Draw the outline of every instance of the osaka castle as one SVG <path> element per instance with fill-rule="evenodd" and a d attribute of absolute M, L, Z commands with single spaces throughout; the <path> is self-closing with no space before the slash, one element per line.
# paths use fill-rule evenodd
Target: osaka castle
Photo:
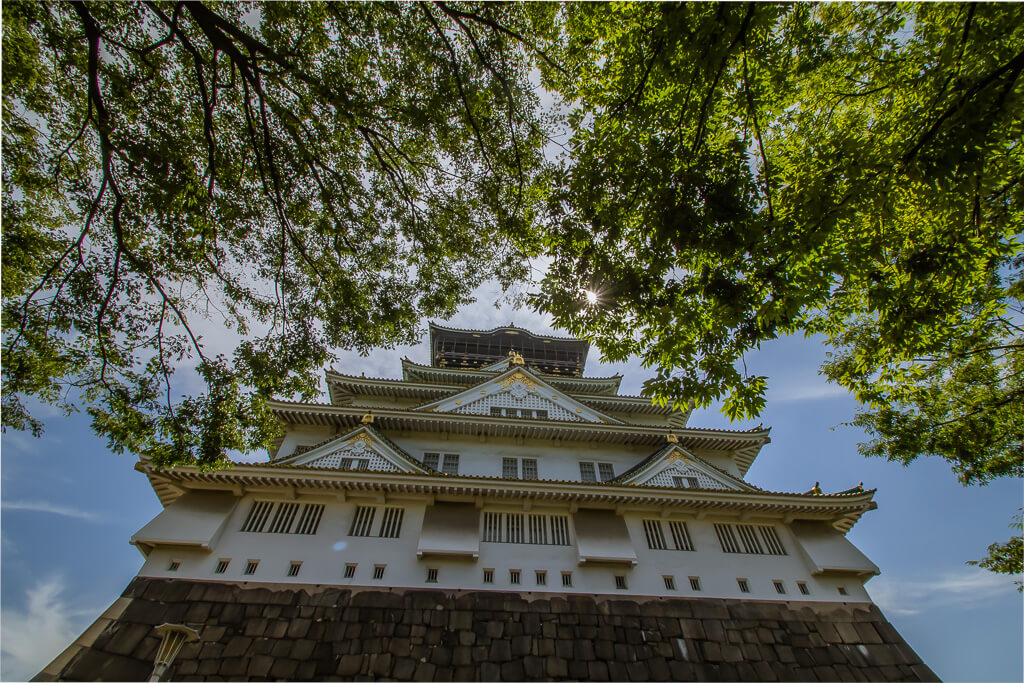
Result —
<path fill-rule="evenodd" d="M 430 359 L 402 360 L 401 379 L 366 377 L 356 368 L 327 372 L 325 403 L 270 402 L 283 430 L 265 461 L 210 471 L 184 465 L 161 471 L 143 459 L 135 467 L 150 483 L 164 510 L 129 539 L 146 559 L 135 580 L 96 622 L 37 676 L 36 680 L 733 680 L 937 680 L 872 602 L 864 584 L 880 571 L 845 535 L 875 505 L 873 489 L 767 491 L 744 478 L 771 439 L 766 428 L 738 431 L 689 425 L 689 414 L 618 392 L 622 376 L 584 377 L 589 344 L 580 340 L 536 335 L 512 325 L 482 332 L 430 325 Z"/>

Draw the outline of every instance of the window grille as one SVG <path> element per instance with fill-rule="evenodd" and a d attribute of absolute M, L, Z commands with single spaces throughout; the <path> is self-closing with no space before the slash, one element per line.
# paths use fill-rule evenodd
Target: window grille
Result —
<path fill-rule="evenodd" d="M 294 577 L 298 576 L 301 568 L 302 562 L 291 562 L 287 574 L 288 577 Z"/>
<path fill-rule="evenodd" d="M 282 533 L 291 533 L 311 535 L 316 533 L 325 508 L 324 504 L 304 504 L 289 502 L 255 501 L 252 506 L 241 530 L 245 532 Z"/>
<path fill-rule="evenodd" d="M 666 545 L 665 540 L 661 524 L 659 520 L 643 520 L 643 526 L 648 548 L 658 550 L 666 550 Z"/>
<path fill-rule="evenodd" d="M 453 475 L 458 474 L 459 464 L 459 454 L 449 454 L 444 454 L 443 465 L 442 470 L 444 474 Z"/>
<path fill-rule="evenodd" d="M 535 581 L 536 585 L 541 586 L 546 586 L 546 581 L 547 571 L 535 571 Z"/>
<path fill-rule="evenodd" d="M 180 567 L 181 561 L 173 560 L 168 564 L 168 571 L 173 571 L 171 572 L 177 571 Z"/>
<path fill-rule="evenodd" d="M 365 471 L 369 469 L 369 459 L 344 457 L 339 460 L 338 469 L 342 470 L 359 471 Z"/>
<path fill-rule="evenodd" d="M 517 569 L 513 569 L 509 571 L 510 577 L 510 583 L 513 585 L 519 585 L 521 582 L 521 571 Z"/>
<path fill-rule="evenodd" d="M 404 509 L 395 507 L 385 507 L 381 524 L 378 536 L 384 538 L 398 538 L 401 532 L 401 528 L 404 516 Z"/>
<path fill-rule="evenodd" d="M 225 573 L 230 563 L 230 559 L 220 559 L 215 569 L 215 573 L 221 574 Z"/>
<path fill-rule="evenodd" d="M 597 481 L 593 462 L 580 462 L 579 464 L 581 476 L 581 480 L 584 482 L 595 482 Z"/>
<path fill-rule="evenodd" d="M 690 536 L 686 522 L 676 521 L 668 521 L 669 528 L 676 550 L 685 551 L 693 551 L 694 547 Z"/>
<path fill-rule="evenodd" d="M 606 482 L 614 479 L 614 470 L 612 464 L 602 462 L 597 464 L 601 481 Z"/>
<path fill-rule="evenodd" d="M 483 526 L 482 541 L 500 543 L 524 543 L 538 545 L 569 545 L 568 515 L 548 515 L 516 513 L 485 512 L 483 516 Z"/>
<path fill-rule="evenodd" d="M 502 414 L 502 408 L 500 407 L 493 406 L 490 408 L 490 412 L 491 416 L 501 416 Z"/>
<path fill-rule="evenodd" d="M 664 584 L 666 589 L 672 591 L 676 590 L 674 578 L 675 577 L 667 575 L 663 576 Z"/>
<path fill-rule="evenodd" d="M 438 583 L 438 568 L 428 568 L 427 571 L 426 583 Z"/>
<path fill-rule="evenodd" d="M 525 480 L 535 480 L 538 478 L 537 459 L 524 458 L 522 461 L 522 478 Z"/>
<path fill-rule="evenodd" d="M 690 576 L 689 581 L 691 590 L 696 591 L 701 591 L 701 587 L 700 578 L 698 577 Z"/>
<path fill-rule="evenodd" d="M 312 535 L 316 534 L 320 522 L 322 518 L 325 507 L 323 504 L 306 504 L 303 509 L 298 522 L 294 530 L 296 534 Z"/>
<path fill-rule="evenodd" d="M 731 524 L 715 524 L 714 526 L 723 551 L 729 553 L 785 555 L 787 554 L 775 529 L 769 526 L 762 526 Z"/>
<path fill-rule="evenodd" d="M 628 588 L 627 587 L 626 579 L 624 575 L 615 575 L 614 577 L 616 589 L 624 590 Z"/>
<path fill-rule="evenodd" d="M 483 569 L 483 583 L 489 584 L 493 583 L 494 579 L 494 569 Z"/>
<path fill-rule="evenodd" d="M 437 472 L 439 463 L 440 455 L 439 453 L 424 453 L 423 464 L 428 468 Z"/>
<path fill-rule="evenodd" d="M 357 506 L 355 515 L 350 529 L 349 536 L 369 536 L 376 512 L 376 507 Z"/>
<path fill-rule="evenodd" d="M 386 565 L 375 565 L 373 573 L 373 579 L 378 580 L 383 579 L 385 571 Z"/>
<path fill-rule="evenodd" d="M 547 419 L 548 417 L 548 411 L 546 410 L 539 409 L 535 411 L 536 413 L 536 417 L 540 419 Z"/>
<path fill-rule="evenodd" d="M 259 564 L 259 560 L 248 560 L 244 572 L 245 575 L 254 575 Z"/>
<path fill-rule="evenodd" d="M 358 564 L 347 563 L 344 571 L 343 578 L 353 578 Z"/>
<path fill-rule="evenodd" d="M 787 555 L 786 550 L 782 544 L 776 529 L 770 526 L 760 526 L 759 531 L 767 549 L 768 554 L 779 555 Z"/>
<path fill-rule="evenodd" d="M 808 586 L 805 582 L 797 582 L 797 586 L 800 593 L 804 595 L 809 595 L 810 593 Z"/>
<path fill-rule="evenodd" d="M 673 481 L 675 488 L 700 488 L 700 482 L 697 477 L 689 476 L 672 476 Z"/>
<path fill-rule="evenodd" d="M 748 593 L 750 592 L 748 580 L 742 578 L 738 578 L 737 581 L 740 591 L 744 593 Z"/>
<path fill-rule="evenodd" d="M 777 593 L 780 594 L 785 594 L 786 592 L 784 582 L 778 580 L 774 580 L 773 584 Z"/>
<path fill-rule="evenodd" d="M 572 572 L 561 572 L 562 586 L 564 587 L 572 587 Z"/>
<path fill-rule="evenodd" d="M 518 460 L 514 458 L 503 458 L 502 463 L 502 477 L 506 479 L 514 479 L 518 478 Z"/>

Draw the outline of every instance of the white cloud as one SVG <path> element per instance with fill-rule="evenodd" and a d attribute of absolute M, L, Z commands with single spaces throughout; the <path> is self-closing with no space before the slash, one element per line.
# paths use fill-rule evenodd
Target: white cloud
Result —
<path fill-rule="evenodd" d="M 791 402 L 811 400 L 819 400 L 851 396 L 844 387 L 829 383 L 822 379 L 813 379 L 800 383 L 782 384 L 776 388 L 771 386 L 772 378 L 769 378 L 769 402 Z"/>
<path fill-rule="evenodd" d="M 65 649 L 87 627 L 90 620 L 95 617 L 95 610 L 77 610 L 72 608 L 62 596 L 65 587 L 62 580 L 55 576 L 37 583 L 26 592 L 25 609 L 4 607 L 0 612 L 0 624 L 2 631 L 0 642 L 0 675 L 7 681 L 29 680 Z"/>
<path fill-rule="evenodd" d="M 2 509 L 7 510 L 16 510 L 48 513 L 91 521 L 100 521 L 100 516 L 94 513 L 67 506 L 50 503 L 46 501 L 4 501 L 2 504 Z"/>
<path fill-rule="evenodd" d="M 917 579 L 883 576 L 874 580 L 867 586 L 875 603 L 890 616 L 908 616 L 944 607 L 963 607 L 978 606 L 989 601 L 1017 596 L 1013 577 L 994 573 L 982 569 L 965 567 L 956 571 Z"/>

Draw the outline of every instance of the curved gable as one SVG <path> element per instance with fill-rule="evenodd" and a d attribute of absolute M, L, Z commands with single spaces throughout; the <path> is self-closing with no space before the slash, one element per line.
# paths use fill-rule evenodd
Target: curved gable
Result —
<path fill-rule="evenodd" d="M 352 470 L 394 472 L 427 473 L 428 469 L 370 426 L 365 425 L 357 429 L 308 451 L 284 459 L 275 464 L 323 469 Z"/>

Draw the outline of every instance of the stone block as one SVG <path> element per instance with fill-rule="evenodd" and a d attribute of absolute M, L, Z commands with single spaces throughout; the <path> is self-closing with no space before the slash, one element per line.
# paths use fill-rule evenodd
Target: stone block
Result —
<path fill-rule="evenodd" d="M 634 662 L 626 666 L 630 681 L 646 681 L 651 680 L 650 671 L 646 663 L 642 662 Z"/>
<path fill-rule="evenodd" d="M 480 666 L 480 681 L 501 681 L 501 670 L 499 665 L 491 662 L 483 662 Z"/>
<path fill-rule="evenodd" d="M 545 659 L 545 673 L 550 678 L 565 678 L 569 675 L 568 668 L 568 663 L 566 659 L 555 656 L 550 656 Z"/>
<path fill-rule="evenodd" d="M 249 619 L 244 623 L 243 634 L 250 637 L 260 637 L 264 635 L 268 625 L 268 621 L 264 618 L 256 618 L 252 619 Z"/>
<path fill-rule="evenodd" d="M 407 681 L 412 679 L 418 663 L 416 660 L 409 658 L 398 658 L 393 661 L 392 676 L 394 679 Z"/>

